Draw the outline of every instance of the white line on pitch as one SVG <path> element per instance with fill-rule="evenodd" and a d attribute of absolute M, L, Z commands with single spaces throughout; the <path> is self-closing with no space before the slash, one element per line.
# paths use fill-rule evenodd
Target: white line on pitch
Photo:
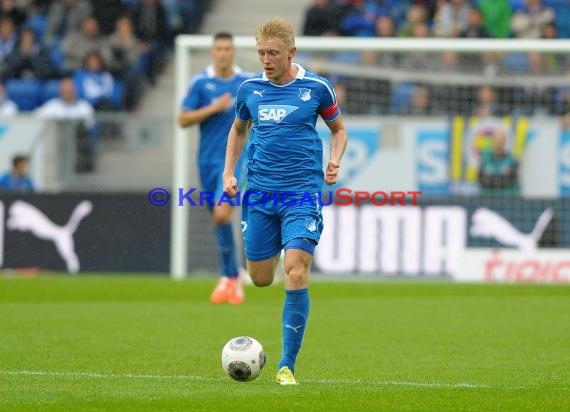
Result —
<path fill-rule="evenodd" d="M 168 375 L 146 374 L 110 374 L 90 372 L 41 371 L 23 370 L 0 370 L 0 375 L 11 376 L 48 376 L 59 377 L 82 378 L 107 379 L 143 379 L 200 381 L 209 382 L 226 380 L 224 378 L 190 375 Z M 473 388 L 480 389 L 493 387 L 485 384 L 459 383 L 417 382 L 403 381 L 334 380 L 332 379 L 307 379 L 302 382 L 311 384 L 350 385 L 398 386 L 422 387 L 435 388 Z"/>

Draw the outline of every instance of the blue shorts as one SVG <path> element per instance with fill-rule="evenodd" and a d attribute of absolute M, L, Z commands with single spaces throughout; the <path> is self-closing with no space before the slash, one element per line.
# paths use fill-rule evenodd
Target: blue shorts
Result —
<path fill-rule="evenodd" d="M 294 239 L 304 239 L 311 243 L 318 244 L 324 227 L 322 217 L 322 206 L 317 199 L 316 193 L 310 200 L 308 194 L 272 193 L 248 189 L 242 197 L 242 220 L 241 225 L 244 238 L 244 246 L 247 259 L 251 261 L 266 260 L 278 254 L 287 243 Z"/>
<path fill-rule="evenodd" d="M 201 166 L 199 171 L 201 183 L 201 190 L 205 192 L 213 193 L 213 197 L 212 199 L 214 204 L 222 197 L 223 191 L 223 174 L 224 164 L 219 165 L 205 165 Z M 239 190 L 245 190 L 247 169 L 245 158 L 240 158 L 235 170 L 235 175 L 238 180 L 238 184 L 241 189 Z M 205 202 L 211 212 L 213 206 L 209 202 Z"/>

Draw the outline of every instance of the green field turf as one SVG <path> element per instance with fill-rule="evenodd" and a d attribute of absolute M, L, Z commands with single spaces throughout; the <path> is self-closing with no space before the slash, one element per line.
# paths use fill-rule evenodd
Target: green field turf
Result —
<path fill-rule="evenodd" d="M 570 286 L 517 286 L 462 285 L 443 283 L 347 282 L 311 284 L 311 314 L 304 344 L 297 365 L 298 387 L 281 387 L 273 382 L 280 353 L 280 322 L 283 294 L 282 285 L 261 289 L 247 287 L 247 303 L 241 306 L 214 306 L 207 302 L 214 278 L 173 282 L 164 277 L 83 276 L 42 276 L 32 279 L 0 278 L 0 410 L 131 411 L 333 411 L 432 410 L 465 411 L 526 410 L 557 411 L 570 410 Z M 259 379 L 248 383 L 234 382 L 224 375 L 220 365 L 220 352 L 227 340 L 238 335 L 251 335 L 264 345 L 269 362 Z"/>

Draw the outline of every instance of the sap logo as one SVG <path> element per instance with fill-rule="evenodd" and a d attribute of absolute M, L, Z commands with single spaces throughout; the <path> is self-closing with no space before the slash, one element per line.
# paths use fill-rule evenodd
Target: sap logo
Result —
<path fill-rule="evenodd" d="M 260 105 L 258 111 L 258 116 L 260 125 L 278 124 L 286 117 L 293 112 L 299 108 L 297 106 L 285 105 Z"/>

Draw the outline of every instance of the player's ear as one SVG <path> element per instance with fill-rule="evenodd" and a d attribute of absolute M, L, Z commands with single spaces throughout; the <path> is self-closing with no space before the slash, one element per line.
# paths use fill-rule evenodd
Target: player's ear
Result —
<path fill-rule="evenodd" d="M 292 59 L 296 54 L 296 49 L 297 51 L 296 47 L 293 47 L 289 49 L 289 58 Z"/>

